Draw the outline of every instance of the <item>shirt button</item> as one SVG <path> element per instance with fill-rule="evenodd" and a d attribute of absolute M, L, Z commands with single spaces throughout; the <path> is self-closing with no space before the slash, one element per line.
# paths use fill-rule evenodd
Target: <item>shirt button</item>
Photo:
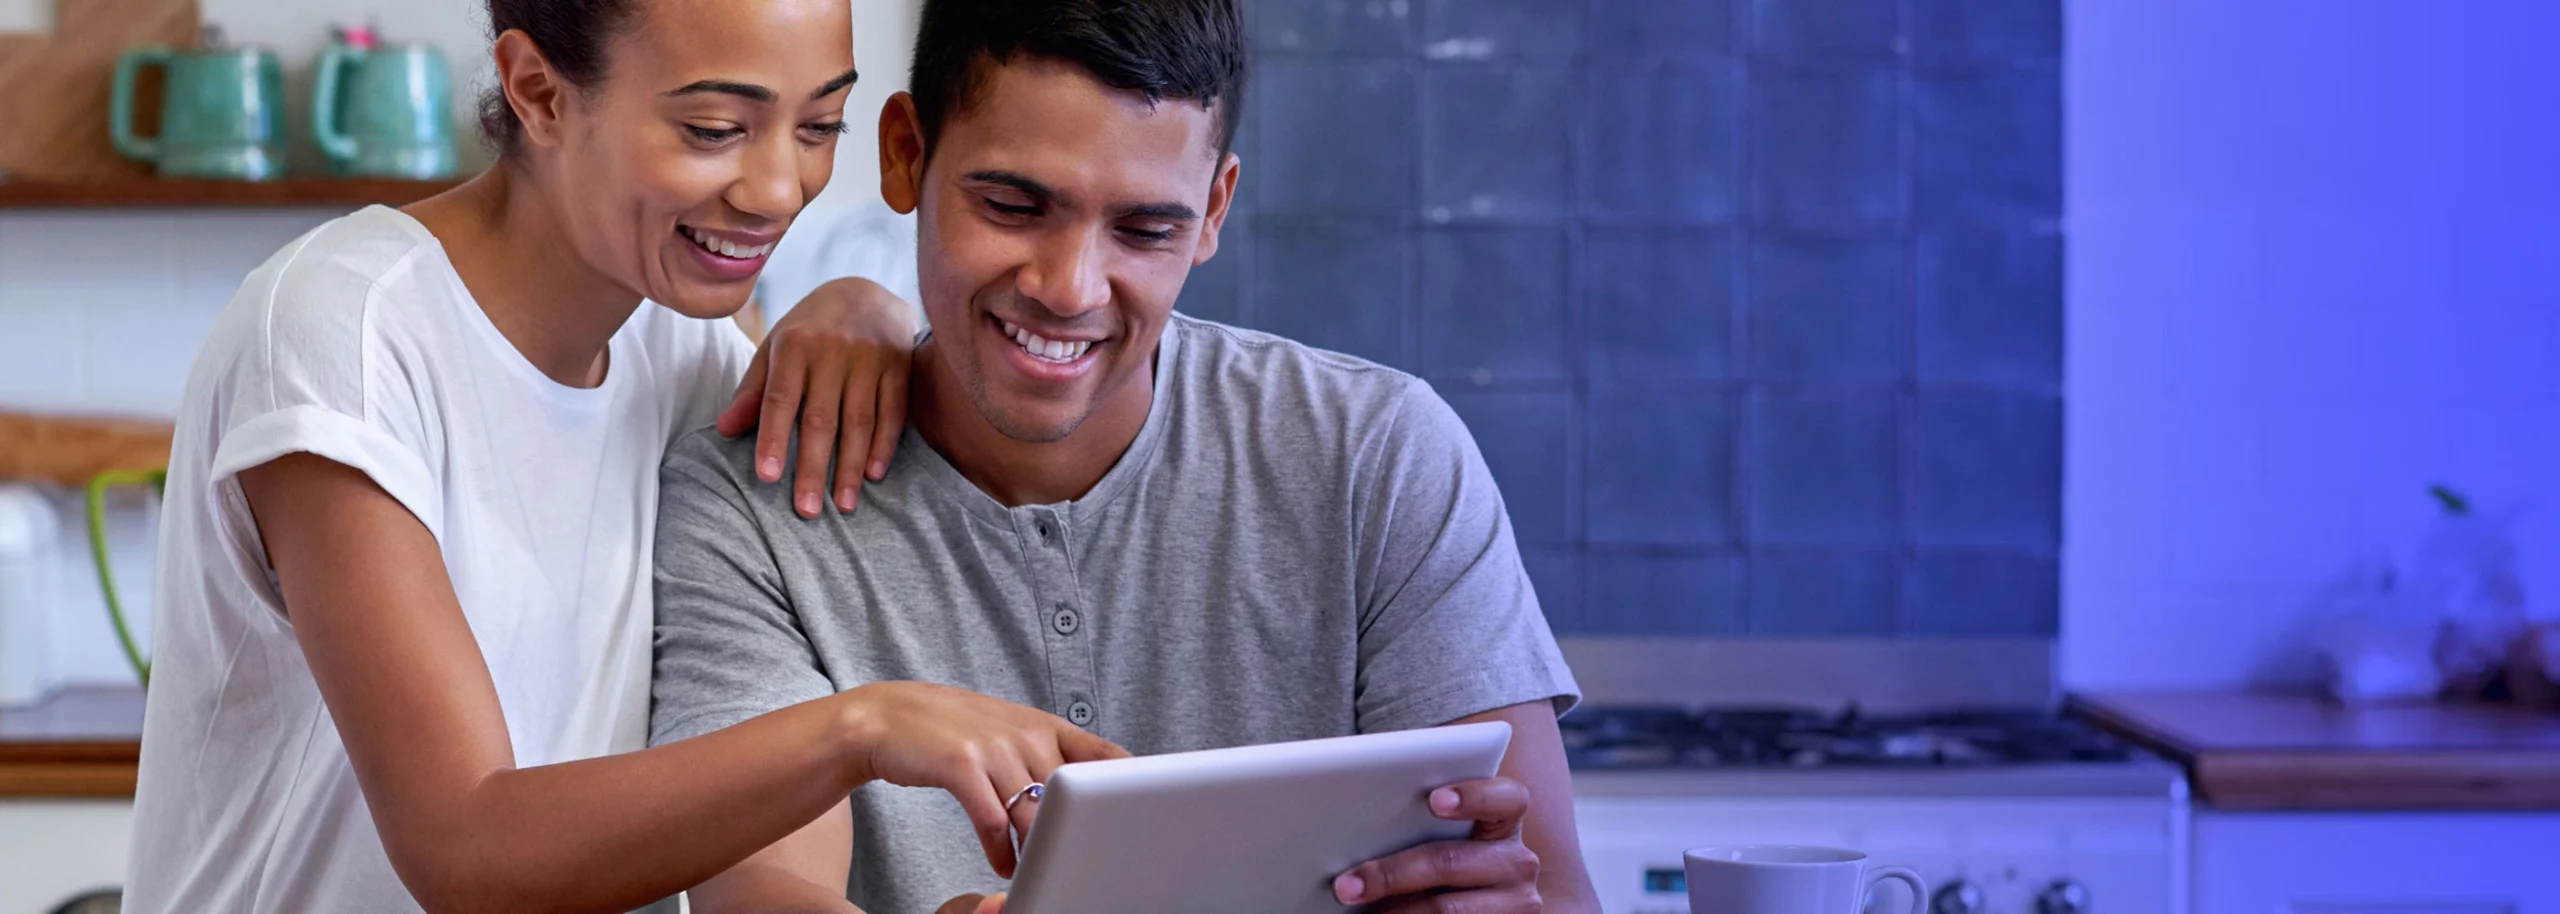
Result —
<path fill-rule="evenodd" d="M 1080 624 L 1080 619 L 1077 613 L 1070 608 L 1062 605 L 1053 613 L 1052 622 L 1053 629 L 1060 635 L 1073 635 L 1077 630 Z"/>
<path fill-rule="evenodd" d="M 1095 711 L 1092 705 L 1084 701 L 1076 701 L 1069 707 L 1067 717 L 1070 721 L 1080 727 L 1090 725 L 1094 719 Z"/>

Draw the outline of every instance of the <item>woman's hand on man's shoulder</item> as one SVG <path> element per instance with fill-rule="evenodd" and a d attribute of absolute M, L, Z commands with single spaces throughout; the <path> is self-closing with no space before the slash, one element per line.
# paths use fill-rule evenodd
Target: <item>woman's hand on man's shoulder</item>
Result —
<path fill-rule="evenodd" d="M 884 477 L 905 424 L 908 376 L 918 333 L 915 308 L 875 282 L 849 277 L 821 285 L 783 316 L 759 347 L 733 401 L 716 423 L 721 434 L 735 436 L 756 430 L 757 477 L 767 482 L 781 481 L 798 439 L 791 497 L 795 511 L 804 518 L 819 517 L 830 500 L 844 514 L 855 510 L 863 480 Z"/>

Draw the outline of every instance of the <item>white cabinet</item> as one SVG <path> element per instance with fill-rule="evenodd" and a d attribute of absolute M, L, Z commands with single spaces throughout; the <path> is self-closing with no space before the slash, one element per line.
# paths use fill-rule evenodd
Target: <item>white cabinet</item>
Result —
<path fill-rule="evenodd" d="M 118 800 L 0 800 L 0 914 L 46 914 L 62 903 L 89 890 L 119 887 L 125 877 L 132 818 L 131 802 Z"/>
<path fill-rule="evenodd" d="M 2199 810 L 2193 818 L 2194 914 L 2560 914 L 2560 813 L 2239 813 Z"/>

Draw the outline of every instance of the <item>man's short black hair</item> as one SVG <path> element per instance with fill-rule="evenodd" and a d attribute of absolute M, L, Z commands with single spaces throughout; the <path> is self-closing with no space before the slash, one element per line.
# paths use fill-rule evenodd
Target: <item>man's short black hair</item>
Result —
<path fill-rule="evenodd" d="M 1171 99 L 1200 103 L 1217 115 L 1220 157 L 1231 148 L 1240 118 L 1247 67 L 1247 52 L 1239 0 L 925 0 L 909 88 L 917 109 L 924 148 L 928 158 L 949 116 L 973 102 L 991 67 L 1008 63 L 1020 55 L 1047 57 L 1077 65 L 1109 87 L 1142 93 L 1153 103 Z"/>

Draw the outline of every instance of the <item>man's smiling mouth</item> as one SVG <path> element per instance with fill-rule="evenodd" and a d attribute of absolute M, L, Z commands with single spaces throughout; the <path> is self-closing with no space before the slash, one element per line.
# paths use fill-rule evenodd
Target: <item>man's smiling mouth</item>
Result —
<path fill-rule="evenodd" d="M 1000 318 L 993 318 L 1007 336 L 1027 354 L 1042 361 L 1062 364 L 1071 363 L 1083 357 L 1097 341 L 1088 340 L 1072 341 L 1047 339 Z"/>

